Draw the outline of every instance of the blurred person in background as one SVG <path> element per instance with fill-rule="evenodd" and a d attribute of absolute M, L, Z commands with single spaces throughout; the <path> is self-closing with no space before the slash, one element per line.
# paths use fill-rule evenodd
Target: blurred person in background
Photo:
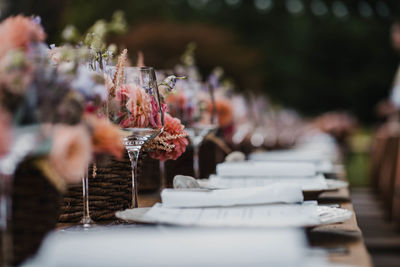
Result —
<path fill-rule="evenodd" d="M 380 115 L 388 115 L 386 116 L 391 117 L 396 121 L 398 121 L 398 112 L 400 109 L 400 65 L 396 72 L 393 82 L 390 94 L 390 101 L 386 102 L 381 102 L 378 106 L 378 112 L 384 113 Z M 395 18 L 392 24 L 391 29 L 391 41 L 393 49 L 400 54 L 400 18 Z"/>

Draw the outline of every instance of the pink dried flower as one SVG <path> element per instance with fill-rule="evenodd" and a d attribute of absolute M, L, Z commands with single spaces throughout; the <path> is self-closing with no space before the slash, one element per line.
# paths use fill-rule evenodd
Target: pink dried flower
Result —
<path fill-rule="evenodd" d="M 134 128 L 132 127 L 143 128 L 148 127 L 151 114 L 151 108 L 150 101 L 149 97 L 144 90 L 137 86 L 130 84 L 122 85 L 117 92 L 117 97 L 123 106 L 126 100 L 126 105 L 125 105 L 130 114 L 121 123 L 122 128 Z"/>
<path fill-rule="evenodd" d="M 159 108 L 158 102 L 156 101 L 154 97 L 151 97 L 151 102 L 150 100 L 151 106 L 151 115 L 149 119 L 150 119 L 150 123 L 152 127 L 156 128 L 161 126 L 161 122 Z"/>
<path fill-rule="evenodd" d="M 170 151 L 158 149 L 152 152 L 150 152 L 150 156 L 155 159 L 158 159 L 162 161 L 165 161 L 169 159 L 175 160 L 182 155 L 181 154 L 185 152 L 186 148 L 189 143 L 187 139 L 187 133 L 184 129 L 184 125 L 182 125 L 179 119 L 173 117 L 167 113 L 165 113 L 164 120 L 165 125 L 164 126 L 164 131 L 156 138 L 166 143 L 173 146 L 173 147 Z"/>
<path fill-rule="evenodd" d="M 14 17 L 10 17 L 3 21 L 0 25 L 0 36 L 2 36 L 2 40 L 0 43 L 0 59 L 9 51 L 15 49 L 22 49 L 27 50 L 30 43 L 35 42 L 40 42 L 44 40 L 46 36 L 44 32 L 42 27 L 37 23 L 31 20 L 31 18 L 26 17 L 19 15 Z"/>

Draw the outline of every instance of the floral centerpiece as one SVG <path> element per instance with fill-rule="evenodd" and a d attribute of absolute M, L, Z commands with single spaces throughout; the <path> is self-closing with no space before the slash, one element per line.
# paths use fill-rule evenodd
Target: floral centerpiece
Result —
<path fill-rule="evenodd" d="M 79 182 L 83 173 L 90 161 L 94 152 L 109 153 L 120 156 L 123 150 L 118 133 L 118 129 L 111 124 L 105 124 L 104 120 L 93 115 L 102 99 L 106 96 L 103 76 L 82 66 L 78 60 L 73 60 L 66 62 L 54 62 L 54 51 L 50 50 L 44 42 L 46 35 L 41 27 L 39 18 L 30 18 L 19 15 L 7 19 L 0 24 L 0 34 L 7 37 L 0 45 L 0 105 L 2 112 L 2 126 L 5 130 L 0 138 L 5 139 L 18 136 L 19 131 L 29 126 L 32 131 L 36 131 L 41 140 L 29 155 L 40 158 L 41 165 L 51 166 L 62 179 L 56 185 L 61 188 L 64 182 Z M 1 151 L 10 151 L 8 145 L 13 143 L 3 141 Z M 99 142 L 99 126 L 102 134 L 106 133 L 112 142 L 102 137 Z M 90 54 L 80 51 L 81 55 L 74 57 L 77 59 Z M 7 133 L 14 131 L 14 136 Z"/>
<path fill-rule="evenodd" d="M 57 54 L 44 43 L 46 35 L 40 23 L 40 18 L 31 18 L 20 15 L 8 18 L 0 24 L 0 33 L 3 37 L 0 47 L 0 126 L 2 130 L 0 136 L 0 170 L 3 207 L 10 207 L 12 198 L 13 212 L 11 217 L 9 208 L 3 214 L 2 222 L 12 220 L 13 246 L 9 243 L 2 243 L 10 252 L 6 255 L 15 255 L 14 260 L 6 259 L 8 264 L 16 265 L 29 256 L 34 253 L 45 233 L 55 227 L 58 215 L 58 191 L 64 191 L 68 183 L 77 183 L 81 181 L 94 155 L 101 153 L 111 154 L 118 157 L 122 156 L 123 148 L 119 128 L 108 122 L 107 118 L 99 118 L 96 112 L 107 95 L 103 76 L 85 67 L 82 62 L 91 56 L 87 49 L 75 49 L 63 48 L 63 51 L 71 56 L 69 61 L 57 60 Z M 10 232 L 7 222 L 1 232 L 5 234 Z"/>
<path fill-rule="evenodd" d="M 108 89 L 108 109 L 120 108 L 119 112 L 112 112 L 118 116 L 111 119 L 119 124 L 121 128 L 140 127 L 150 124 L 155 127 L 160 124 L 161 120 L 157 102 L 151 88 L 135 86 L 128 84 L 122 84 L 122 79 L 127 62 L 127 50 L 125 49 L 119 57 L 115 72 L 112 79 L 108 79 L 106 82 Z M 165 94 L 171 93 L 175 87 L 176 81 L 184 78 L 173 76 L 168 77 L 158 85 L 164 95 L 161 95 L 161 103 L 164 114 L 164 127 L 162 133 L 145 145 L 144 149 L 149 152 L 150 157 L 164 161 L 170 159 L 176 160 L 186 149 L 187 144 L 188 146 L 187 134 L 179 119 L 173 117 L 168 113 L 168 109 L 164 99 Z"/>

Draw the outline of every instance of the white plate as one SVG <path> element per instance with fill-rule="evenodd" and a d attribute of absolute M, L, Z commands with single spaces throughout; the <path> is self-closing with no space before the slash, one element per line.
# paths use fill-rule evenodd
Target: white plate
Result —
<path fill-rule="evenodd" d="M 312 227 L 320 225 L 344 222 L 352 217 L 353 213 L 349 210 L 325 206 L 309 205 L 267 205 L 238 207 L 220 208 L 199 208 L 195 209 L 191 208 L 182 209 L 170 208 L 163 208 L 161 204 L 157 204 L 152 208 L 145 208 L 129 209 L 117 212 L 116 217 L 129 222 L 152 224 L 165 224 L 187 226 L 204 226 L 213 227 L 217 226 L 224 227 L 236 226 L 245 227 Z M 252 218 L 243 218 L 246 212 L 252 214 Z M 219 214 L 224 214 L 223 219 Z"/>

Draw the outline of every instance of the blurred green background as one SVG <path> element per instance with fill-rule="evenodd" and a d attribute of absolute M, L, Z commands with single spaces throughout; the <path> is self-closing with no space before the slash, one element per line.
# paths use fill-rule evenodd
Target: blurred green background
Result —
<path fill-rule="evenodd" d="M 67 24 L 75 24 L 82 32 L 100 18 L 109 19 L 114 11 L 119 9 L 125 12 L 130 28 L 129 33 L 120 39 L 130 50 L 132 56 L 136 55 L 135 50 L 141 49 L 145 52 L 146 64 L 161 68 L 172 67 L 177 61 L 187 43 L 194 39 L 198 44 L 198 63 L 204 74 L 208 73 L 213 66 L 220 65 L 236 81 L 239 89 L 267 92 L 274 102 L 297 109 L 305 115 L 314 115 L 327 110 L 340 109 L 351 111 L 363 122 L 370 123 L 374 120 L 374 105 L 387 94 L 398 63 L 398 55 L 391 49 L 389 36 L 391 20 L 399 10 L 400 2 L 396 0 L 378 1 L 354 0 L 340 1 L 316 0 L 122 0 L 115 1 L 105 0 L 10 0 L 5 15 L 23 13 L 27 15 L 36 14 L 42 17 L 44 26 L 49 34 L 49 42 L 60 43 L 60 33 Z"/>
<path fill-rule="evenodd" d="M 266 93 L 274 103 L 293 108 L 306 116 L 313 116 L 329 110 L 346 110 L 355 115 L 362 124 L 371 127 L 375 121 L 374 107 L 378 101 L 387 97 L 399 60 L 398 54 L 390 47 L 390 24 L 400 9 L 400 1 L 396 0 L 333 0 L 119 0 L 115 1 L 107 0 L 0 0 L 0 6 L 5 7 L 2 18 L 11 14 L 40 15 L 47 33 L 49 43 L 61 43 L 60 33 L 67 24 L 74 24 L 82 33 L 98 19 L 109 19 L 115 10 L 124 11 L 130 27 L 126 36 L 115 36 L 110 40 L 128 48 L 132 61 L 136 60 L 136 52 L 142 50 L 145 55 L 145 64 L 160 68 L 170 68 L 177 63 L 187 44 L 194 40 L 197 44 L 197 62 L 203 74 L 207 75 L 215 66 L 223 67 L 227 75 L 233 78 L 239 90 Z M 368 164 L 368 145 L 362 148 L 356 146 L 351 151 L 347 166 L 350 179 L 354 185 L 365 184 Z M 355 138 L 361 138 L 361 143 L 368 139 L 369 131 L 362 130 Z"/>

